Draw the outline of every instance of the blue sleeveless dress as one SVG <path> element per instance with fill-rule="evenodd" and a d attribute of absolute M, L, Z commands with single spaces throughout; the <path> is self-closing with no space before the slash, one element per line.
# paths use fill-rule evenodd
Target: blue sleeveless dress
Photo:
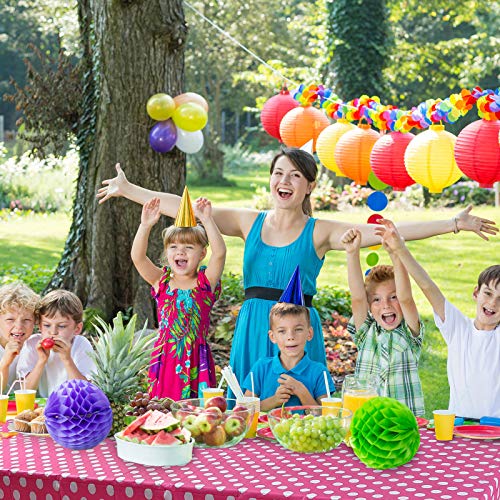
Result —
<path fill-rule="evenodd" d="M 261 212 L 257 217 L 249 233 L 244 247 L 243 270 L 244 287 L 266 287 L 284 290 L 290 279 L 297 265 L 299 265 L 303 294 L 313 296 L 316 292 L 316 280 L 325 260 L 318 258 L 313 242 L 314 218 L 309 218 L 300 236 L 292 243 L 283 247 L 276 247 L 265 244 L 261 238 L 261 229 L 268 212 Z M 241 385 L 255 363 L 261 358 L 273 356 L 278 353 L 278 347 L 270 341 L 268 334 L 270 309 L 277 302 L 265 299 L 253 298 L 244 301 L 237 319 L 230 357 L 230 363 Z M 322 329 L 319 315 L 315 308 L 309 308 L 314 335 L 312 340 L 307 342 L 306 349 L 310 359 L 326 364 L 326 359 Z"/>

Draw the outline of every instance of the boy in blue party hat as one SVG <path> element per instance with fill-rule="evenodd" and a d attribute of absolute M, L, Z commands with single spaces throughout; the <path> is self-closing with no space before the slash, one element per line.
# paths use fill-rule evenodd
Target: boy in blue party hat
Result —
<path fill-rule="evenodd" d="M 314 405 L 321 404 L 321 398 L 329 396 L 328 390 L 325 386 L 325 372 L 328 380 L 329 387 L 334 387 L 330 374 L 323 364 L 311 360 L 305 351 L 306 342 L 312 339 L 313 331 L 310 322 L 309 310 L 304 304 L 304 299 L 300 279 L 299 267 L 297 266 L 287 286 L 278 302 L 272 308 L 270 312 L 270 329 L 268 333 L 271 341 L 278 345 L 279 353 L 272 357 L 267 357 L 260 360 L 253 366 L 251 372 L 244 380 L 243 387 L 246 396 L 258 396 L 261 400 L 260 411 L 268 411 L 279 406 Z"/>

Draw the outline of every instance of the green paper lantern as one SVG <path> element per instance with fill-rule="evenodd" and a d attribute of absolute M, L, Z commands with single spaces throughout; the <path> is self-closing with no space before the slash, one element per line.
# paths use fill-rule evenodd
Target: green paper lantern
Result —
<path fill-rule="evenodd" d="M 361 408 L 356 411 L 351 424 L 351 444 L 355 453 L 364 464 L 371 468 L 386 469 L 402 465 L 410 461 L 418 451 L 420 443 L 420 436 L 416 419 L 410 409 L 405 405 L 394 399 L 383 397 L 377 397 L 366 402 Z"/>

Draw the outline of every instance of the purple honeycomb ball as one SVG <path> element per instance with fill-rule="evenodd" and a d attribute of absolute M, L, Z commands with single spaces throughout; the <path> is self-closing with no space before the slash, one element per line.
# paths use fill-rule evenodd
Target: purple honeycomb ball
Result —
<path fill-rule="evenodd" d="M 109 401 L 105 394 L 95 385 L 87 381 L 79 379 L 73 379 L 62 383 L 48 398 L 44 413 L 48 432 L 57 443 L 66 448 L 75 449 L 87 449 L 95 447 L 108 435 L 112 425 L 113 416 Z"/>

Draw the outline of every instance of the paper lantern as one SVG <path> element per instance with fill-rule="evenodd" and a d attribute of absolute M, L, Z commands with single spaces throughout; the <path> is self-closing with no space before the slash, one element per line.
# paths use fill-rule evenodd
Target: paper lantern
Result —
<path fill-rule="evenodd" d="M 444 130 L 444 126 L 440 125 L 431 125 L 428 130 L 419 134 L 410 142 L 405 152 L 405 165 L 408 173 L 415 181 L 428 188 L 431 193 L 440 193 L 444 188 L 453 184 L 460 178 L 462 174 L 458 168 L 454 158 L 454 145 L 456 140 L 456 136 Z"/>
<path fill-rule="evenodd" d="M 416 419 L 410 409 L 405 405 L 394 399 L 385 397 L 378 397 L 369 400 L 355 412 L 351 425 L 351 444 L 354 452 L 363 463 L 369 467 L 379 469 L 386 469 L 403 465 L 412 459 L 417 452 L 420 444 L 420 436 Z"/>
<path fill-rule="evenodd" d="M 94 447 L 106 438 L 111 428 L 113 416 L 109 401 L 105 394 L 96 386 L 85 380 L 73 379 L 65 382 L 49 395 L 44 413 L 48 432 L 57 443 L 64 447 L 72 449 L 88 449 Z"/>
<path fill-rule="evenodd" d="M 318 158 L 323 165 L 340 177 L 345 177 L 344 173 L 339 168 L 335 160 L 335 150 L 338 140 L 346 133 L 351 130 L 355 129 L 355 126 L 344 119 L 340 119 L 336 122 L 328 126 L 319 134 L 316 146 Z"/>
<path fill-rule="evenodd" d="M 499 141 L 500 125 L 500 121 L 488 121 L 483 119 L 474 122 L 465 127 L 459 134 L 456 141 L 454 151 L 455 159 L 459 169 L 470 178 L 478 182 L 481 188 L 492 188 L 494 182 L 500 181 L 500 146 Z"/>
<path fill-rule="evenodd" d="M 280 134 L 280 124 L 283 117 L 291 110 L 299 106 L 299 103 L 292 97 L 287 89 L 283 89 L 280 93 L 272 97 L 266 101 L 261 112 L 260 118 L 264 129 L 268 134 L 282 142 Z"/>
<path fill-rule="evenodd" d="M 380 137 L 375 144 L 371 152 L 370 157 L 371 168 L 378 179 L 393 187 L 394 191 L 401 191 L 415 182 L 407 173 L 404 161 L 404 155 L 408 145 L 415 135 L 411 133 L 391 132 Z"/>
<path fill-rule="evenodd" d="M 346 133 L 338 140 L 335 152 L 335 159 L 340 170 L 348 177 L 354 180 L 357 184 L 366 185 L 371 170 L 370 161 L 370 154 L 373 147 L 380 136 L 375 130 L 371 129 L 368 124 L 360 124 L 352 130 Z"/>
<path fill-rule="evenodd" d="M 283 118 L 280 125 L 280 135 L 284 143 L 289 147 L 297 147 L 299 148 L 312 139 L 313 141 L 313 151 L 316 151 L 316 141 L 321 131 L 327 127 L 330 123 L 325 114 L 321 111 L 311 106 L 303 107 L 301 106 L 289 111 Z"/>

